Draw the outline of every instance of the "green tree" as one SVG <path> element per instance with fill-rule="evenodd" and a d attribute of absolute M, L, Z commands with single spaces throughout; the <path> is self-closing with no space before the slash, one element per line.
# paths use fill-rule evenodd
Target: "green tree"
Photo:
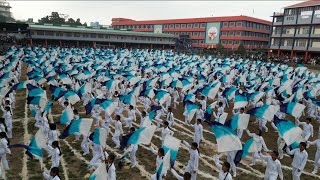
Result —
<path fill-rule="evenodd" d="M 245 55 L 246 54 L 246 50 L 243 44 L 240 44 L 236 52 L 238 54 Z"/>
<path fill-rule="evenodd" d="M 65 19 L 63 16 L 62 18 L 58 12 L 52 12 L 51 15 L 48 15 L 38 20 L 39 23 L 43 23 L 56 24 L 62 24 L 77 25 L 81 26 L 82 24 L 80 20 L 80 18 L 78 18 L 75 20 L 72 18 Z M 85 26 L 87 25 L 85 24 L 84 24 Z"/>

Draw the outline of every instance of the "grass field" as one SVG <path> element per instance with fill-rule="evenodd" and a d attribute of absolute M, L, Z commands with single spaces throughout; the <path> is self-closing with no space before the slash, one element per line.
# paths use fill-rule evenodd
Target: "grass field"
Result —
<path fill-rule="evenodd" d="M 83 156 L 80 146 L 81 141 L 74 142 L 74 136 L 70 136 L 64 140 L 60 140 L 62 154 L 60 166 L 61 178 L 65 180 L 80 180 L 87 179 L 92 172 L 87 166 L 92 157 L 92 154 Z M 33 180 L 42 179 L 42 168 L 46 169 L 50 168 L 50 160 L 45 153 L 44 157 L 42 161 L 28 159 L 23 149 L 12 149 L 12 156 L 8 156 L 10 170 L 3 173 L 3 179 L 13 180 L 20 179 L 26 180 L 27 179 Z M 34 126 L 34 120 L 26 103 L 26 90 L 18 90 L 16 94 L 16 105 L 14 109 L 14 123 L 12 144 L 19 143 L 29 143 L 30 138 L 37 130 Z M 130 180 L 145 179 L 149 179 L 151 174 L 155 173 L 155 166 L 156 156 L 149 150 L 149 146 L 141 145 L 137 152 L 137 157 L 138 165 L 134 168 L 130 168 L 129 158 L 121 170 L 117 169 L 117 179 Z M 204 140 L 200 146 L 200 156 L 198 178 L 202 180 L 208 179 L 216 179 L 218 173 L 213 161 L 213 155 L 217 154 L 216 149 L 216 144 L 214 136 L 211 132 L 210 127 L 204 123 Z M 250 167 L 251 160 L 251 156 L 242 161 L 238 167 L 236 179 L 243 180 L 263 179 L 266 166 L 264 162 L 258 160 L 255 166 Z M 190 126 L 183 124 L 183 107 L 181 102 L 177 109 L 174 109 L 175 123 L 174 127 L 175 137 L 191 143 L 193 139 L 193 130 Z M 308 149 L 309 156 L 308 161 L 301 178 L 307 180 L 320 179 L 320 175 L 313 175 L 310 173 L 313 169 L 313 161 L 316 148 L 313 146 Z M 175 169 L 182 175 L 185 167 L 189 159 L 189 155 L 186 147 L 181 145 L 175 165 Z M 269 150 L 273 150 L 277 149 L 277 139 L 278 135 L 269 124 L 269 131 L 263 135 Z M 291 157 L 285 156 L 281 162 L 283 166 L 284 179 L 292 179 L 291 174 Z M 52 108 L 51 116 L 54 122 L 58 122 L 62 109 L 56 101 Z M 107 148 L 109 152 L 114 152 L 119 158 L 123 152 L 113 149 L 114 145 L 110 134 L 107 141 Z M 152 140 L 153 147 L 161 147 L 161 134 L 157 131 Z M 82 103 L 77 103 L 74 107 L 80 110 L 81 117 L 86 117 Z M 24 63 L 21 80 L 26 80 L 26 66 Z M 251 132 L 256 132 L 257 126 L 250 123 L 249 128 Z M 314 122 L 314 129 L 316 133 L 319 128 L 318 123 Z M 169 171 L 166 179 L 175 179 Z M 250 139 L 245 132 L 242 141 Z M 228 118 L 232 117 L 231 111 L 231 107 L 226 111 L 230 113 Z M 59 132 L 63 130 L 64 126 L 58 125 Z M 139 120 L 133 124 L 137 128 L 140 123 Z M 110 131 L 114 132 L 114 127 L 112 123 Z M 317 132 L 314 137 L 310 139 L 314 141 L 317 137 Z M 124 132 L 128 133 L 128 128 L 124 128 Z M 48 97 L 51 97 L 50 92 L 47 92 Z M 307 117 L 301 117 L 302 121 Z M 251 117 L 250 122 L 255 120 Z M 140 112 L 142 107 L 139 105 Z M 92 146 L 90 151 L 92 152 Z"/>

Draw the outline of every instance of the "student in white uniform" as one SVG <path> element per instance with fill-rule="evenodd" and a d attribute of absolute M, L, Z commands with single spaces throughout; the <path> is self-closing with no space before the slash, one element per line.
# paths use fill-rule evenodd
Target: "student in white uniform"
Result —
<path fill-rule="evenodd" d="M 114 163 L 115 158 L 116 156 L 112 153 L 109 154 L 105 153 L 104 153 L 106 157 L 106 159 L 107 159 L 105 163 L 106 163 L 106 167 L 107 173 L 108 175 L 107 180 L 116 180 L 116 169 Z"/>
<path fill-rule="evenodd" d="M 318 139 L 314 141 L 310 142 L 311 141 L 308 141 L 308 145 L 316 145 L 317 150 L 316 148 L 316 150 L 314 162 L 314 171 L 313 169 L 312 174 L 316 174 L 318 171 L 318 169 L 320 165 L 320 132 L 318 135 Z"/>
<path fill-rule="evenodd" d="M 205 111 L 206 111 L 206 100 L 204 96 L 202 96 L 201 99 L 198 100 L 197 98 L 196 101 L 198 101 L 200 103 L 201 107 L 202 110 Z"/>
<path fill-rule="evenodd" d="M 12 138 L 12 115 L 10 107 L 6 106 L 4 109 L 3 114 L 3 118 L 5 119 L 5 123 L 7 127 L 7 134 L 8 138 Z"/>
<path fill-rule="evenodd" d="M 222 180 L 232 180 L 232 177 L 229 171 L 230 171 L 230 167 L 231 167 L 229 163 L 227 162 L 223 162 L 222 166 L 219 161 L 219 156 L 215 155 L 214 158 L 214 160 L 215 164 L 219 171 L 219 178 L 217 179 Z"/>
<path fill-rule="evenodd" d="M 157 156 L 156 159 L 156 169 L 158 169 L 164 157 L 164 153 L 165 153 L 163 148 L 158 148 L 160 149 L 156 150 L 151 146 L 150 145 L 150 149 L 153 154 Z"/>
<path fill-rule="evenodd" d="M 59 173 L 59 169 L 58 167 L 55 167 L 51 168 L 50 172 L 43 172 L 43 176 L 45 180 L 60 180 Z"/>
<path fill-rule="evenodd" d="M 191 180 L 196 180 L 198 168 L 199 166 L 199 151 L 197 143 L 193 142 L 191 146 L 190 145 L 190 144 L 185 141 L 182 142 L 187 146 L 187 147 L 189 150 L 190 158 L 187 165 L 185 169 L 185 172 L 189 172 L 191 175 Z"/>
<path fill-rule="evenodd" d="M 151 103 L 151 100 L 147 97 L 143 97 L 142 100 L 144 108 L 145 109 L 143 110 L 147 112 L 150 107 Z"/>
<path fill-rule="evenodd" d="M 178 88 L 174 88 L 173 94 L 174 102 L 174 109 L 176 109 L 178 103 L 179 104 L 178 100 L 179 98 L 179 93 L 177 89 Z"/>
<path fill-rule="evenodd" d="M 11 154 L 11 152 L 9 148 L 8 149 L 8 144 L 7 137 L 5 132 L 0 132 L 0 156 L 1 160 L 4 170 L 8 170 L 9 169 L 8 162 L 6 158 L 6 154 Z"/>
<path fill-rule="evenodd" d="M 283 180 L 283 174 L 281 166 L 281 162 L 278 159 L 278 155 L 279 155 L 277 151 L 274 151 L 269 154 L 271 155 L 264 155 L 261 153 L 259 153 L 260 158 L 267 162 L 267 167 L 265 172 L 265 176 L 264 179 L 267 180 L 276 180 L 278 177 L 279 175 L 280 180 Z"/>
<path fill-rule="evenodd" d="M 88 137 L 89 136 L 83 135 L 83 139 L 81 143 L 81 148 L 84 153 L 83 154 L 84 157 L 86 155 L 89 154 L 89 142 L 90 144 Z"/>
<path fill-rule="evenodd" d="M 162 146 L 167 135 L 169 135 L 173 136 L 174 132 L 169 128 L 169 123 L 166 121 L 163 122 L 163 127 L 159 128 L 158 127 L 156 131 L 158 132 L 161 131 L 162 141 Z"/>
<path fill-rule="evenodd" d="M 171 101 L 172 99 L 170 95 L 169 94 L 168 99 L 167 97 L 165 104 L 166 102 L 166 106 L 165 109 L 168 110 L 168 109 L 171 105 Z"/>
<path fill-rule="evenodd" d="M 262 132 L 263 131 L 259 130 L 258 134 L 252 133 L 248 130 L 246 130 L 246 131 L 248 135 L 249 136 L 253 138 L 256 143 L 257 149 L 256 153 L 255 151 L 252 158 L 252 163 L 249 165 L 251 166 L 255 165 L 255 162 L 258 157 L 259 159 L 258 152 L 260 152 L 263 148 L 266 151 L 268 151 L 268 149 L 266 145 L 263 137 L 262 136 Z"/>
<path fill-rule="evenodd" d="M 191 174 L 187 172 L 185 172 L 183 176 L 181 176 L 172 168 L 171 167 L 171 172 L 176 179 L 179 180 L 190 180 L 191 178 Z"/>
<path fill-rule="evenodd" d="M 226 151 L 227 157 L 227 162 L 230 164 L 232 172 L 233 172 L 233 177 L 236 177 L 237 175 L 237 171 L 236 166 L 234 162 L 237 151 L 228 151 L 227 153 Z"/>
<path fill-rule="evenodd" d="M 303 127 L 303 133 L 302 135 L 305 140 L 305 141 L 309 141 L 307 140 L 311 137 L 309 136 L 313 137 L 313 125 L 311 123 L 311 118 L 306 118 L 306 122 L 300 122 L 297 118 L 296 121 L 298 125 Z"/>
<path fill-rule="evenodd" d="M 278 152 L 279 154 L 279 159 L 283 159 L 284 153 L 283 149 L 286 143 L 285 142 L 283 138 L 279 136 L 281 135 L 279 134 L 277 141 Z"/>
<path fill-rule="evenodd" d="M 194 128 L 194 143 L 195 141 L 198 145 L 198 147 L 200 147 L 200 143 L 203 138 L 203 127 L 201 123 L 202 123 L 202 120 L 201 119 L 197 119 L 197 121 L 194 125 L 190 125 Z"/>
<path fill-rule="evenodd" d="M 121 117 L 118 115 L 116 115 L 115 124 L 115 131 L 113 135 L 112 140 L 116 145 L 115 148 L 120 148 L 120 136 L 122 136 L 123 132 L 121 120 Z"/>
<path fill-rule="evenodd" d="M 242 138 L 243 132 L 245 130 L 241 129 L 237 129 L 237 135 L 239 138 L 240 140 Z M 237 111 L 237 112 L 233 110 L 233 112 L 232 110 L 233 115 L 242 114 L 244 114 L 244 108 L 241 108 L 241 109 Z"/>
<path fill-rule="evenodd" d="M 53 143 L 52 141 L 52 146 L 48 146 L 49 150 L 50 148 L 51 158 L 51 168 L 55 167 L 59 167 L 60 161 L 61 152 L 58 141 L 54 141 Z"/>
<path fill-rule="evenodd" d="M 126 127 L 129 127 L 129 130 L 132 126 L 132 122 L 137 120 L 136 119 L 135 111 L 132 105 L 130 105 L 129 107 L 129 111 L 127 108 L 127 111 L 128 117 L 126 118 L 122 116 L 123 117 L 126 124 Z"/>
<path fill-rule="evenodd" d="M 173 114 L 172 109 L 170 106 L 168 109 L 167 120 L 168 124 L 169 122 L 169 127 L 172 127 L 174 123 L 174 118 Z"/>
<path fill-rule="evenodd" d="M 137 164 L 136 157 L 136 153 L 138 149 L 138 145 L 136 144 L 133 144 L 129 145 L 129 146 L 126 151 L 130 154 L 129 155 L 131 163 L 131 168 L 135 167 Z M 135 130 L 134 126 L 133 128 L 132 126 L 130 129 L 130 134 L 134 132 Z"/>
<path fill-rule="evenodd" d="M 306 145 L 308 145 L 304 142 L 301 142 L 298 148 L 291 150 L 287 147 L 286 152 L 290 155 L 294 155 L 293 160 L 291 164 L 292 168 L 292 174 L 293 180 L 300 180 L 300 177 L 305 166 L 308 158 L 308 154 L 306 151 Z"/>
<path fill-rule="evenodd" d="M 222 102 L 219 102 L 218 106 L 217 113 L 213 112 L 213 116 L 217 119 L 219 119 L 219 118 L 224 112 L 224 107 Z"/>
<path fill-rule="evenodd" d="M 204 118 L 204 111 L 201 109 L 197 109 L 196 114 L 196 119 L 199 119 L 203 120 Z"/>

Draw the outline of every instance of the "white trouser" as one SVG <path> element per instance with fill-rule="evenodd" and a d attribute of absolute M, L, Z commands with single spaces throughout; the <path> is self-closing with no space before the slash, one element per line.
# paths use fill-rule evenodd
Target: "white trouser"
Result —
<path fill-rule="evenodd" d="M 243 133 L 243 129 L 237 129 L 237 135 L 239 138 L 240 140 L 242 137 Z"/>
<path fill-rule="evenodd" d="M 292 174 L 293 180 L 300 180 L 300 178 L 302 171 L 298 172 L 298 168 L 292 167 Z"/>
<path fill-rule="evenodd" d="M 119 136 L 114 136 L 113 135 L 112 140 L 116 145 L 118 147 L 120 147 L 120 143 Z"/>
<path fill-rule="evenodd" d="M 201 139 L 200 135 L 196 135 L 195 133 L 194 138 L 194 143 L 195 141 L 198 145 L 199 148 L 200 144 Z"/>

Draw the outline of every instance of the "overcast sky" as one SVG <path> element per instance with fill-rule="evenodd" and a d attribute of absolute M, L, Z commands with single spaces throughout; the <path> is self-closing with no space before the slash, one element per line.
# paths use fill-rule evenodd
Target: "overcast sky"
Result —
<path fill-rule="evenodd" d="M 35 22 L 42 17 L 49 15 L 53 10 L 63 14 L 66 14 L 75 19 L 79 17 L 81 21 L 90 24 L 90 22 L 98 21 L 100 24 L 107 25 L 111 24 L 111 19 L 114 17 L 123 17 L 138 20 L 164 19 L 185 18 L 219 16 L 246 15 L 267 20 L 272 20 L 270 16 L 275 12 L 279 12 L 283 7 L 297 3 L 302 2 L 302 1 L 250 1 L 94 1 L 87 2 L 89 1 L 25 1 L 9 0 L 14 18 L 21 20 L 26 20 L 29 18 L 33 18 Z"/>

